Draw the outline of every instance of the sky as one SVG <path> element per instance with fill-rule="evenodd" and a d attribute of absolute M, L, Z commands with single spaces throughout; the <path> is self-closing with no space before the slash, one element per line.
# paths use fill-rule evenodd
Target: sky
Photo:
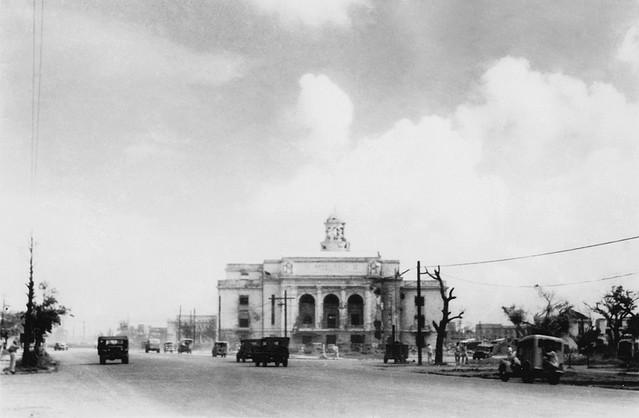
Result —
<path fill-rule="evenodd" d="M 161 326 L 179 313 L 217 314 L 216 284 L 228 263 L 252 263 L 320 250 L 326 217 L 335 212 L 345 223 L 352 251 L 379 252 L 384 259 L 399 260 L 406 279 L 416 280 L 418 260 L 431 271 L 436 265 L 457 297 L 450 306 L 453 313 L 465 310 L 463 324 L 508 323 L 500 307 L 515 304 L 533 313 L 543 304 L 535 284 L 589 315 L 584 303 L 595 304 L 614 284 L 639 291 L 639 7 L 638 0 L 601 3 L 594 1 L 524 1 L 238 0 L 205 2 L 156 0 L 70 1 L 52 0 L 32 2 L 1 0 L 0 11 L 0 291 L 11 310 L 24 310 L 29 272 L 29 239 L 34 238 L 34 281 L 47 281 L 75 317 L 64 320 L 69 326 L 103 332 L 122 321 Z M 502 262 L 449 266 L 541 254 L 580 247 L 584 249 Z"/>

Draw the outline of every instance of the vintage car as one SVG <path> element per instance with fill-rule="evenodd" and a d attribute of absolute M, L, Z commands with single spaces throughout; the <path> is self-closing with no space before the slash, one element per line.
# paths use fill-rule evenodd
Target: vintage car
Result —
<path fill-rule="evenodd" d="M 105 337 L 98 337 L 97 349 L 101 365 L 106 364 L 106 360 L 111 360 L 111 361 L 120 359 L 123 364 L 129 364 L 129 342 L 127 336 L 115 336 Z"/>
<path fill-rule="evenodd" d="M 64 351 L 68 350 L 68 346 L 66 343 L 62 342 L 56 342 L 53 347 L 55 351 Z"/>
<path fill-rule="evenodd" d="M 226 341 L 216 341 L 213 346 L 212 351 L 212 355 L 213 357 L 217 357 L 218 355 L 225 358 L 228 352 L 229 343 Z"/>
<path fill-rule="evenodd" d="M 276 367 L 280 365 L 287 367 L 289 358 L 289 349 L 288 349 L 290 338 L 286 337 L 266 337 L 261 339 L 258 345 L 254 347 L 253 354 L 253 360 L 256 366 L 262 366 L 266 367 L 269 362 L 274 362 Z"/>
<path fill-rule="evenodd" d="M 184 338 L 179 341 L 177 350 L 178 354 L 184 353 L 191 354 L 192 352 L 193 339 L 188 338 Z"/>
<path fill-rule="evenodd" d="M 150 351 L 154 351 L 158 353 L 160 353 L 160 340 L 155 338 L 151 338 L 147 340 L 146 339 L 144 349 L 147 354 Z"/>
<path fill-rule="evenodd" d="M 558 384 L 564 371 L 564 355 L 568 348 L 566 343 L 562 339 L 544 335 L 529 335 L 521 339 L 518 343 L 516 353 L 501 362 L 498 369 L 501 380 L 508 381 L 511 376 L 520 376 L 525 383 L 533 383 L 536 378 L 546 378 L 550 384 Z"/>
<path fill-rule="evenodd" d="M 475 347 L 475 350 L 473 354 L 473 359 L 475 360 L 479 360 L 488 358 L 492 357 L 493 349 L 493 345 L 489 344 L 480 344 Z"/>
<path fill-rule="evenodd" d="M 239 349 L 236 355 L 236 361 L 239 362 L 241 361 L 246 362 L 247 359 L 253 359 L 253 351 L 256 346 L 259 345 L 260 341 L 259 339 L 243 339 L 240 344 L 241 344 Z"/>
<path fill-rule="evenodd" d="M 165 353 L 168 352 L 173 353 L 174 349 L 174 343 L 172 342 L 168 342 L 168 341 L 163 343 L 163 350 Z"/>

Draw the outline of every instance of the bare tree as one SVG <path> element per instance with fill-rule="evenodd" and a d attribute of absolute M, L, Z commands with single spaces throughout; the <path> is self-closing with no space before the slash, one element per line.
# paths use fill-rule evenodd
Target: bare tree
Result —
<path fill-rule="evenodd" d="M 536 334 L 541 334 L 560 337 L 568 333 L 570 321 L 569 313 L 573 307 L 569 302 L 562 300 L 558 300 L 555 294 L 550 291 L 546 291 L 539 286 L 536 286 L 540 296 L 545 300 L 546 304 L 542 311 L 533 316 L 533 322 L 530 326 L 532 332 Z"/>
<path fill-rule="evenodd" d="M 29 280 L 27 284 L 27 305 L 26 303 L 27 311 L 23 314 L 24 322 L 24 338 L 22 342 L 24 345 L 22 359 L 23 366 L 34 366 L 37 361 L 35 354 L 31 349 L 31 343 L 33 340 L 35 309 L 35 304 L 34 300 L 35 298 L 33 274 L 33 239 L 31 237 L 29 251 L 30 251 L 29 270 Z"/>
<path fill-rule="evenodd" d="M 446 334 L 447 326 L 450 322 L 456 319 L 462 319 L 464 311 L 452 317 L 449 308 L 450 302 L 458 297 L 454 296 L 453 295 L 454 288 L 447 289 L 440 275 L 440 267 L 438 266 L 432 274 L 426 268 L 426 273 L 433 279 L 439 283 L 440 293 L 443 302 L 442 313 L 442 317 L 439 322 L 431 321 L 437 333 L 436 347 L 435 352 L 435 364 L 443 364 L 443 347 Z"/>

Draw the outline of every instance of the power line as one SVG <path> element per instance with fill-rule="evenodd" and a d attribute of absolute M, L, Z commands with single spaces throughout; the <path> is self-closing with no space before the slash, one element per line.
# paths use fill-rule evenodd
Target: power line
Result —
<path fill-rule="evenodd" d="M 470 262 L 440 265 L 431 265 L 427 267 L 452 267 L 474 265 L 493 263 L 517 260 L 551 255 L 580 250 L 618 243 L 632 240 L 639 239 L 639 236 L 634 236 L 626 238 L 583 246 L 560 250 L 541 253 L 530 255 L 497 259 L 481 261 Z"/>
<path fill-rule="evenodd" d="M 37 162 L 40 125 L 41 92 L 42 70 L 43 44 L 44 14 L 44 0 L 41 0 L 39 29 L 37 22 L 37 0 L 33 0 L 32 44 L 32 98 L 31 121 L 31 154 L 30 181 L 31 201 L 32 211 L 35 203 L 36 190 L 37 184 Z M 31 227 L 32 230 L 31 235 L 33 236 L 34 221 L 32 212 Z M 38 32 L 39 34 L 39 45 L 38 42 Z"/>
<path fill-rule="evenodd" d="M 637 272 L 632 272 L 611 276 L 591 280 L 561 283 L 555 284 L 545 284 L 523 285 L 513 285 L 490 283 L 478 282 L 460 278 L 458 277 L 447 274 L 443 275 L 444 277 L 448 277 L 453 279 L 484 286 L 498 287 L 517 288 L 526 288 L 547 287 L 554 287 L 567 286 L 590 283 L 610 280 L 620 278 L 632 276 L 637 274 Z"/>

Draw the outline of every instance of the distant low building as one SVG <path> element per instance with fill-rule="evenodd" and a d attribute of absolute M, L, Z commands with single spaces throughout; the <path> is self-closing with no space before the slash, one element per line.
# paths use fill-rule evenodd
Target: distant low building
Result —
<path fill-rule="evenodd" d="M 612 331 L 609 324 L 608 320 L 604 318 L 597 318 L 594 322 L 594 327 L 598 329 L 603 338 L 604 336 L 607 344 L 609 344 L 612 339 Z M 628 325 L 628 321 L 631 319 L 629 317 L 622 320 L 622 325 L 621 330 L 625 329 Z"/>
<path fill-rule="evenodd" d="M 566 311 L 566 313 L 569 319 L 569 329 L 568 333 L 573 339 L 577 339 L 591 328 L 591 318 L 571 308 Z"/>
<path fill-rule="evenodd" d="M 193 339 L 196 346 L 201 345 L 212 345 L 218 338 L 218 315 L 180 315 L 173 320 L 167 321 L 168 335 L 166 340 L 173 341 L 177 341 L 184 338 L 189 338 Z"/>
<path fill-rule="evenodd" d="M 513 339 L 517 338 L 517 331 L 515 325 L 489 324 L 482 324 L 481 322 L 476 325 L 475 330 L 475 338 L 480 341 L 490 341 L 504 338 L 509 339 Z"/>

